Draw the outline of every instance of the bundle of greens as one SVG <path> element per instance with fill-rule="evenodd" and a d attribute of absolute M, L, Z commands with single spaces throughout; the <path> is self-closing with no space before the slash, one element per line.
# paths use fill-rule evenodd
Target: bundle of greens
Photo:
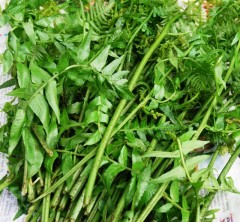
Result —
<path fill-rule="evenodd" d="M 8 41 L 8 48 L 2 56 L 3 69 L 5 73 L 11 72 L 12 78 L 0 87 L 16 86 L 9 95 L 14 97 L 11 103 L 6 103 L 3 110 L 7 115 L 7 122 L 0 130 L 0 151 L 8 154 L 9 174 L 1 180 L 0 190 L 7 188 L 17 197 L 20 209 L 15 218 L 24 213 L 28 222 L 41 221 L 45 222 L 58 221 L 106 222 L 181 221 L 211 221 L 214 217 L 214 210 L 209 211 L 208 208 L 217 190 L 237 192 L 231 179 L 225 176 L 240 153 L 239 144 L 240 137 L 239 128 L 240 110 L 239 106 L 240 66 L 239 56 L 240 40 L 239 24 L 240 4 L 239 0 L 214 1 L 206 22 L 201 19 L 202 2 L 189 4 L 183 12 L 175 0 L 111 0 L 107 1 L 55 0 L 11 0 L 0 16 L 0 25 L 10 24 L 11 28 Z M 218 154 L 231 153 L 231 158 L 218 178 L 214 177 L 213 166 Z M 207 169 L 196 170 L 197 165 L 208 158 L 212 158 Z M 205 190 L 205 196 L 200 195 L 201 190 Z"/>

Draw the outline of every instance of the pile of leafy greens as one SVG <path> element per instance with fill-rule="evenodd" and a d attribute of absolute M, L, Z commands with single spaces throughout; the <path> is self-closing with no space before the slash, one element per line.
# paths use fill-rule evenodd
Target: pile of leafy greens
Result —
<path fill-rule="evenodd" d="M 225 0 L 214 2 L 206 22 L 202 20 L 202 2 L 192 3 L 183 11 L 178 5 L 176 0 L 98 0 L 94 2 L 77 0 L 11 0 L 1 14 L 0 25 L 10 24 L 11 28 L 8 40 L 8 48 L 1 57 L 4 73 L 11 73 L 12 78 L 0 87 L 16 86 L 8 95 L 13 97 L 12 102 L 6 103 L 3 109 L 7 116 L 7 123 L 0 128 L 0 151 L 8 154 L 9 174 L 0 181 L 0 190 L 7 188 L 17 197 L 20 209 L 16 216 L 26 213 L 26 220 L 47 222 L 56 221 L 116 222 L 171 221 L 211 221 L 214 217 L 215 210 L 207 210 L 217 190 L 237 192 L 231 179 L 226 176 L 233 163 L 240 153 L 239 145 L 240 109 L 240 58 L 239 54 L 240 42 L 240 0 Z M 231 157 L 218 178 L 214 177 L 213 168 L 217 155 L 231 152 Z M 209 158 L 210 163 L 207 169 L 196 170 L 196 165 Z M 205 190 L 205 195 L 200 195 L 201 190 Z"/>

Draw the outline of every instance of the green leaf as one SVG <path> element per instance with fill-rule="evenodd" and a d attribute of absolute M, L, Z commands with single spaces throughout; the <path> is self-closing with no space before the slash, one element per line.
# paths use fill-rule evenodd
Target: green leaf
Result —
<path fill-rule="evenodd" d="M 30 75 L 29 69 L 28 68 L 25 64 L 18 62 L 17 65 L 17 75 L 18 83 L 20 88 L 27 88 L 29 85 L 31 80 Z"/>
<path fill-rule="evenodd" d="M 231 46 L 232 46 L 237 43 L 240 39 L 240 31 L 239 31 L 234 38 L 231 44 Z"/>
<path fill-rule="evenodd" d="M 186 210 L 181 210 L 182 218 L 182 222 L 189 222 L 190 212 L 188 211 L 189 207 L 187 201 L 187 200 L 183 195 L 182 200 L 182 205 L 183 209 L 184 209 Z"/>
<path fill-rule="evenodd" d="M 108 45 L 108 46 L 104 48 L 102 52 L 92 61 L 90 65 L 92 65 L 90 66 L 100 72 L 102 69 L 106 64 L 110 48 L 110 45 Z"/>
<path fill-rule="evenodd" d="M 214 68 L 214 73 L 216 81 L 216 84 L 223 85 L 226 90 L 226 83 L 223 79 L 222 77 L 223 69 L 223 65 L 222 60 L 223 56 L 221 56 L 218 60 Z"/>
<path fill-rule="evenodd" d="M 134 139 L 134 140 L 130 142 L 127 142 L 127 145 L 133 148 L 136 148 L 139 152 L 143 152 L 146 151 L 147 147 L 143 142 L 141 139 L 135 138 Z"/>
<path fill-rule="evenodd" d="M 32 61 L 30 64 L 31 76 L 33 83 L 40 84 L 43 82 L 41 81 L 45 82 L 48 81 L 51 77 L 45 70 L 39 67 L 36 63 Z"/>
<path fill-rule="evenodd" d="M 160 102 L 164 97 L 165 93 L 165 89 L 163 85 L 159 85 L 155 84 L 154 87 L 154 92 L 153 92 L 155 99 L 159 100 Z"/>
<path fill-rule="evenodd" d="M 135 193 L 137 185 L 137 177 L 135 176 L 134 175 L 131 179 L 131 180 L 127 189 L 126 200 L 126 205 L 128 205 L 131 201 L 132 203 L 132 199 Z"/>
<path fill-rule="evenodd" d="M 99 122 L 104 123 L 108 123 L 109 119 L 109 116 L 106 114 L 102 112 L 96 111 L 92 111 L 94 112 L 86 112 L 86 114 L 83 122 L 87 125 L 91 124 L 89 123 L 94 123 L 98 124 Z"/>
<path fill-rule="evenodd" d="M 50 80 L 52 81 L 49 81 L 47 85 L 46 90 L 45 92 L 48 103 L 53 110 L 56 116 L 58 122 L 60 125 L 60 113 L 58 101 L 57 92 L 57 85 L 55 80 Z"/>
<path fill-rule="evenodd" d="M 58 139 L 58 128 L 55 115 L 52 115 L 51 120 L 49 127 L 47 136 L 46 141 L 46 142 L 50 148 L 51 149 L 55 149 L 56 145 L 57 147 Z"/>
<path fill-rule="evenodd" d="M 124 56 L 122 56 L 118 58 L 113 61 L 102 70 L 102 74 L 107 76 L 111 76 L 117 69 L 123 60 Z"/>
<path fill-rule="evenodd" d="M 3 73 L 5 74 L 9 72 L 13 64 L 13 56 L 10 50 L 6 50 L 3 55 Z"/>
<path fill-rule="evenodd" d="M 95 144 L 101 140 L 102 136 L 103 135 L 99 132 L 101 131 L 97 131 L 91 135 L 84 145 L 85 146 L 91 145 Z"/>
<path fill-rule="evenodd" d="M 69 65 L 69 55 L 67 52 L 65 53 L 61 56 L 57 65 L 57 68 L 58 72 L 61 72 L 65 70 Z"/>
<path fill-rule="evenodd" d="M 200 163 L 206 160 L 211 156 L 209 155 L 201 155 L 197 156 L 187 159 L 186 164 L 186 166 L 189 171 L 193 169 L 195 167 Z"/>
<path fill-rule="evenodd" d="M 159 212 L 164 213 L 168 212 L 173 206 L 171 203 L 168 203 L 160 207 Z"/>
<path fill-rule="evenodd" d="M 114 85 L 114 87 L 118 93 L 121 97 L 127 100 L 130 100 L 134 98 L 134 94 L 130 91 L 127 85 L 120 86 L 116 85 Z"/>
<path fill-rule="evenodd" d="M 10 87 L 15 85 L 16 84 L 16 80 L 13 78 L 8 80 L 7 81 L 0 85 L 0 89 L 2 89 Z"/>
<path fill-rule="evenodd" d="M 184 168 L 182 166 L 178 166 L 164 174 L 159 177 L 152 180 L 153 181 L 158 183 L 162 183 L 170 181 L 177 179 L 179 179 L 180 180 L 185 178 L 186 176 Z M 201 155 L 187 159 L 186 164 L 187 170 L 190 171 L 200 163 L 209 158 L 209 155 Z"/>
<path fill-rule="evenodd" d="M 63 154 L 62 158 L 62 162 L 61 167 L 63 175 L 64 175 L 70 171 L 68 170 L 71 170 L 74 166 L 73 160 L 71 155 L 66 153 L 64 154 Z M 70 187 L 73 177 L 73 175 L 71 176 L 66 180 L 68 188 Z"/>
<path fill-rule="evenodd" d="M 141 207 L 147 204 L 155 194 L 157 191 L 159 187 L 159 185 L 150 181 L 149 182 L 148 186 L 141 199 L 139 203 L 139 206 L 137 207 Z"/>
<path fill-rule="evenodd" d="M 190 140 L 192 137 L 196 132 L 196 131 L 191 130 L 189 131 L 188 131 L 180 136 L 179 139 L 182 143 L 183 142 Z"/>
<path fill-rule="evenodd" d="M 81 63 L 87 60 L 90 54 L 90 50 L 91 38 L 92 34 L 90 30 L 87 35 L 85 37 L 81 43 L 79 47 L 78 53 L 77 54 L 79 62 Z"/>
<path fill-rule="evenodd" d="M 137 186 L 136 192 L 133 199 L 133 203 L 135 207 L 138 206 L 139 202 L 141 199 L 145 191 L 147 190 L 150 179 L 151 173 L 151 165 L 149 164 L 143 171 L 139 177 L 138 181 Z"/>
<path fill-rule="evenodd" d="M 190 141 L 186 141 L 182 143 L 182 148 L 183 152 L 185 155 L 198 148 L 202 148 L 211 141 L 194 140 L 188 140 Z"/>
<path fill-rule="evenodd" d="M 17 88 L 15 89 L 9 93 L 6 94 L 9 96 L 11 96 L 21 98 L 27 100 L 32 96 L 31 91 L 31 89 L 27 88 Z"/>
<path fill-rule="evenodd" d="M 178 181 L 174 181 L 171 183 L 170 190 L 170 196 L 174 202 L 179 202 L 179 192 L 180 190 L 179 183 Z"/>
<path fill-rule="evenodd" d="M 43 95 L 39 93 L 39 94 L 36 95 L 30 100 L 29 105 L 32 110 L 38 117 L 43 125 L 44 128 L 47 133 L 48 131 L 48 127 L 50 119 L 50 116 L 48 104 L 45 99 Z"/>
<path fill-rule="evenodd" d="M 132 152 L 132 176 L 139 175 L 142 171 L 144 167 L 144 164 L 142 159 L 138 151 L 134 149 Z"/>
<path fill-rule="evenodd" d="M 53 173 L 53 165 L 58 156 L 58 153 L 55 151 L 53 151 L 53 156 L 50 157 L 49 155 L 46 155 L 44 159 L 44 165 L 46 169 L 47 169 L 49 173 Z"/>
<path fill-rule="evenodd" d="M 170 52 L 170 56 L 169 60 L 172 65 L 176 68 L 178 68 L 178 58 L 174 56 L 174 55 L 172 50 L 168 51 Z"/>
<path fill-rule="evenodd" d="M 15 115 L 15 117 L 11 126 L 10 133 L 9 143 L 8 154 L 11 155 L 11 154 L 17 145 L 21 137 L 22 129 L 25 122 L 25 119 L 26 115 L 25 110 L 21 109 L 18 109 Z"/>
<path fill-rule="evenodd" d="M 108 189 L 110 189 L 112 183 L 114 179 L 117 175 L 118 174 L 126 169 L 125 168 L 125 167 L 117 163 L 114 163 L 110 165 L 103 174 L 103 177 L 105 182 Z"/>
<path fill-rule="evenodd" d="M 120 154 L 118 158 L 118 162 L 121 164 L 125 166 L 127 166 L 128 158 L 128 151 L 126 146 L 123 146 L 121 150 Z"/>
<path fill-rule="evenodd" d="M 35 34 L 33 26 L 33 23 L 31 22 L 24 22 L 23 25 L 23 27 L 25 31 L 31 42 L 35 45 L 36 45 Z"/>
<path fill-rule="evenodd" d="M 30 178 L 36 174 L 39 170 L 43 162 L 44 156 L 42 151 L 39 147 L 37 142 L 32 134 L 28 128 L 24 128 L 22 132 L 23 144 L 24 142 L 25 150 L 25 156 L 28 162 L 28 178 Z"/>

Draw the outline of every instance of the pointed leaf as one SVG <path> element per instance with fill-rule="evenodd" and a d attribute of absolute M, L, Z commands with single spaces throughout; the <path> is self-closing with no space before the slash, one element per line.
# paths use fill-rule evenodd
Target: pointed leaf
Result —
<path fill-rule="evenodd" d="M 108 75 L 109 76 L 113 74 L 117 69 L 123 60 L 124 56 L 119 57 L 118 59 L 116 59 L 113 61 L 102 70 L 102 74 L 104 75 Z"/>
<path fill-rule="evenodd" d="M 166 203 L 168 204 L 164 204 L 164 205 L 160 207 L 159 211 L 162 213 L 165 213 L 169 211 L 173 206 L 171 203 Z"/>
<path fill-rule="evenodd" d="M 158 183 L 162 183 L 170 181 L 177 179 L 180 179 L 178 180 L 185 178 L 186 176 L 184 168 L 182 166 L 178 166 L 164 174 L 159 177 L 155 179 L 153 179 L 153 181 Z M 190 171 L 200 163 L 209 158 L 209 155 L 201 155 L 197 156 L 190 158 L 186 161 L 186 166 L 188 171 Z"/>
<path fill-rule="evenodd" d="M 92 61 L 90 65 L 92 65 L 90 66 L 100 72 L 102 69 L 106 64 L 110 48 L 110 45 L 109 45 L 105 48 L 104 48 L 102 52 Z"/>
<path fill-rule="evenodd" d="M 28 68 L 25 64 L 18 62 L 17 65 L 17 75 L 18 83 L 20 88 L 27 88 L 29 85 L 31 80 L 30 77 L 30 73 Z"/>
<path fill-rule="evenodd" d="M 73 160 L 71 156 L 72 155 L 65 153 L 67 154 L 63 154 L 62 164 L 61 167 L 63 174 L 64 175 L 68 173 L 70 169 L 71 170 L 74 166 Z M 73 175 L 71 176 L 66 180 L 68 188 L 70 187 L 73 177 Z"/>
<path fill-rule="evenodd" d="M 179 139 L 182 143 L 191 139 L 192 137 L 196 132 L 197 131 L 190 130 L 192 131 L 188 131 L 180 136 Z"/>
<path fill-rule="evenodd" d="M 33 44 L 36 44 L 35 35 L 34 29 L 33 27 L 33 23 L 31 22 L 25 22 L 24 24 L 23 22 L 23 27 L 26 33 L 30 40 Z"/>
<path fill-rule="evenodd" d="M 16 85 L 16 80 L 14 78 L 7 80 L 7 81 L 0 85 L 0 89 L 2 89 L 10 87 Z"/>
<path fill-rule="evenodd" d="M 80 63 L 85 61 L 87 58 L 88 60 L 88 58 L 90 54 L 90 50 L 91 36 L 91 31 L 89 31 L 87 35 L 85 37 L 81 43 L 79 47 L 78 54 L 77 52 L 78 59 Z"/>
<path fill-rule="evenodd" d="M 170 196 L 174 202 L 179 202 L 179 192 L 180 190 L 179 183 L 178 181 L 174 181 L 171 183 L 170 190 Z"/>
<path fill-rule="evenodd" d="M 8 150 L 8 154 L 11 155 L 11 154 L 17 145 L 21 137 L 22 129 L 25 122 L 26 113 L 25 112 L 23 109 L 18 109 L 15 115 L 15 117 L 12 124 L 10 131 L 9 146 Z"/>
<path fill-rule="evenodd" d="M 118 174 L 126 169 L 125 168 L 125 167 L 119 164 L 115 163 L 114 163 L 110 165 L 106 170 L 103 175 L 104 180 L 108 189 L 110 189 L 112 183 L 114 179 L 117 175 Z"/>
<path fill-rule="evenodd" d="M 13 56 L 10 50 L 6 50 L 3 55 L 3 73 L 5 74 L 9 72 L 13 64 Z"/>
<path fill-rule="evenodd" d="M 25 122 L 25 118 L 26 114 L 24 110 L 22 109 L 18 109 L 15 115 L 15 117 L 12 124 L 10 131 L 9 146 L 8 150 L 8 154 L 11 155 L 11 154 L 17 145 L 21 137 L 22 129 Z"/>
<path fill-rule="evenodd" d="M 202 148 L 211 141 L 192 140 L 188 140 L 190 141 L 186 141 L 182 143 L 182 148 L 183 152 L 185 155 L 198 148 L 199 148 L 203 147 Z"/>
<path fill-rule="evenodd" d="M 46 142 L 50 148 L 51 149 L 55 149 L 56 146 L 58 142 L 58 128 L 55 115 L 52 115 L 51 120 L 49 127 L 47 136 L 46 141 Z"/>
<path fill-rule="evenodd" d="M 30 178 L 36 174 L 39 170 L 43 162 L 44 156 L 44 155 L 41 149 L 39 148 L 37 143 L 34 137 L 28 128 L 24 128 L 22 133 L 23 141 L 25 148 L 25 156 L 28 162 L 28 178 Z"/>
<path fill-rule="evenodd" d="M 122 146 L 124 147 L 121 149 L 120 155 L 118 159 L 118 162 L 123 165 L 126 166 L 127 166 L 128 156 L 128 151 L 126 146 Z"/>
<path fill-rule="evenodd" d="M 53 170 L 53 165 L 58 156 L 58 153 L 55 151 L 53 151 L 53 155 L 51 157 L 48 155 L 47 154 L 45 158 L 44 159 L 44 165 L 47 170 L 49 173 L 53 173 L 52 168 Z"/>
<path fill-rule="evenodd" d="M 39 93 L 39 94 L 36 95 L 30 100 L 29 105 L 32 110 L 38 117 L 42 123 L 44 128 L 47 133 L 48 131 L 48 126 L 50 118 L 48 103 L 46 101 L 43 95 Z"/>
<path fill-rule="evenodd" d="M 138 180 L 136 193 L 135 193 L 133 201 L 134 205 L 134 206 L 138 206 L 139 202 L 141 199 L 145 191 L 147 190 L 149 181 L 150 181 L 151 171 L 151 165 L 148 165 L 143 171 L 140 176 Z"/>
<path fill-rule="evenodd" d="M 125 100 L 130 100 L 134 98 L 134 95 L 133 94 L 129 89 L 127 85 L 122 85 L 120 86 L 116 85 L 114 86 L 116 90 L 122 98 L 127 99 Z"/>
<path fill-rule="evenodd" d="M 45 82 L 48 81 L 51 77 L 45 70 L 39 67 L 36 63 L 32 62 L 30 63 L 31 77 L 33 82 L 39 84 L 43 82 L 41 81 Z"/>
<path fill-rule="evenodd" d="M 133 177 L 132 177 L 129 185 L 127 189 L 129 190 L 127 190 L 126 199 L 126 205 L 128 205 L 132 200 L 136 190 L 137 186 L 137 177 L 135 176 Z"/>
<path fill-rule="evenodd" d="M 56 116 L 58 122 L 60 125 L 60 113 L 58 101 L 57 94 L 57 85 L 55 80 L 50 80 L 52 81 L 49 81 L 46 88 L 46 92 L 45 92 L 48 103 L 50 105 L 54 112 Z"/>
<path fill-rule="evenodd" d="M 85 146 L 91 145 L 95 144 L 101 140 L 102 136 L 100 132 L 98 131 L 97 131 L 91 135 L 84 145 Z"/>

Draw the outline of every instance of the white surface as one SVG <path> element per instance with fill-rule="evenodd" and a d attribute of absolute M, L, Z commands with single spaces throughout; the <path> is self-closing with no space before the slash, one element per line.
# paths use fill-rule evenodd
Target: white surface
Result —
<path fill-rule="evenodd" d="M 240 220 L 240 214 L 239 210 L 240 202 L 240 195 L 238 194 L 233 193 L 229 192 L 219 191 L 215 196 L 215 197 L 210 207 L 210 209 L 219 209 L 219 211 L 215 214 L 216 218 L 212 221 L 214 222 L 239 222 Z M 227 176 L 227 177 L 231 177 L 234 181 L 234 185 L 237 190 L 240 191 L 240 158 L 237 158 L 237 159 L 234 163 Z M 217 178 L 226 164 L 230 157 L 229 153 L 228 155 L 220 156 L 218 157 L 214 165 L 214 173 L 216 178 Z M 209 160 L 201 164 L 200 164 L 199 168 L 205 168 L 208 166 Z"/>

